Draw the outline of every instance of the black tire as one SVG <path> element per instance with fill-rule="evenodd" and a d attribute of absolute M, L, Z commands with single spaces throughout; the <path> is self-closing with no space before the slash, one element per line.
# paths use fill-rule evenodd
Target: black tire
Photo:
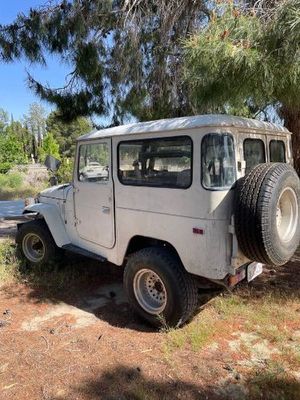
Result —
<path fill-rule="evenodd" d="M 238 181 L 236 189 L 235 214 L 235 229 L 240 249 L 246 257 L 251 260 L 267 264 L 278 266 L 285 264 L 293 255 L 299 245 L 300 237 L 300 225 L 299 221 L 300 207 L 300 181 L 295 171 L 290 165 L 282 163 L 265 163 L 257 166 L 252 170 L 243 178 Z M 286 225 L 281 225 L 284 221 L 290 221 L 290 224 L 287 223 L 287 231 L 283 230 Z M 291 203 L 290 210 L 292 210 L 289 217 L 287 210 L 289 202 Z"/>
<path fill-rule="evenodd" d="M 60 249 L 56 245 L 50 232 L 44 220 L 35 220 L 22 224 L 19 228 L 16 237 L 16 241 L 19 252 L 30 264 L 35 265 L 40 265 L 49 264 L 52 262 L 57 261 L 60 255 Z M 34 249 L 31 258 L 27 255 L 30 247 Z M 34 252 L 39 253 L 37 252 L 41 251 L 41 256 L 34 257 Z M 35 238 L 37 244 L 32 244 L 32 238 Z M 33 246 L 37 246 L 36 250 Z M 31 245 L 29 244 L 31 239 Z"/>
<path fill-rule="evenodd" d="M 196 282 L 184 269 L 179 259 L 166 249 L 155 247 L 149 247 L 141 250 L 133 254 L 128 260 L 124 273 L 124 288 L 130 304 L 137 313 L 145 320 L 155 327 L 165 326 L 176 327 L 180 326 L 188 320 L 196 309 L 198 298 Z M 159 277 L 165 288 L 166 294 L 166 303 L 163 310 L 154 314 L 147 312 L 140 304 L 135 293 L 134 287 L 136 278 L 144 269 L 152 271 Z"/>

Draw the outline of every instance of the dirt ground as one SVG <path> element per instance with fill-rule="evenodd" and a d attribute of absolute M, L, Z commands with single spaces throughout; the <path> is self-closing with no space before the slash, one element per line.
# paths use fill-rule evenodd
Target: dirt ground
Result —
<path fill-rule="evenodd" d="M 52 293 L 29 283 L 4 285 L 0 289 L 0 399 L 88 400 L 101 399 L 119 400 L 166 399 L 230 399 L 234 400 L 266 398 L 256 385 L 257 392 L 248 386 L 253 381 L 258 382 L 264 370 L 270 371 L 270 362 L 281 361 L 281 355 L 292 348 L 299 357 L 293 361 L 289 376 L 279 373 L 280 377 L 267 376 L 266 380 L 271 386 L 271 399 L 300 399 L 300 303 L 298 296 L 300 288 L 300 257 L 296 256 L 287 266 L 277 270 L 269 269 L 250 286 L 255 296 L 263 296 L 278 287 L 286 294 L 296 296 L 291 305 L 299 316 L 299 321 L 286 322 L 282 329 L 289 327 L 289 339 L 280 345 L 264 338 L 247 325 L 247 318 L 231 317 L 230 321 L 218 313 L 213 314 L 216 328 L 221 334 L 201 346 L 193 347 L 193 341 L 174 344 L 174 337 L 181 341 L 186 333 L 196 334 L 192 329 L 198 319 L 205 318 L 206 308 L 205 301 L 192 322 L 175 334 L 171 331 L 156 331 L 141 322 L 132 312 L 127 304 L 122 288 L 122 271 L 110 265 L 96 265 L 86 260 L 86 268 L 93 268 L 92 279 L 79 284 L 74 283 L 68 290 Z M 14 223 L 0 223 L 0 238 L 14 233 Z M 272 382 L 276 382 L 279 393 L 272 391 Z M 210 299 L 223 294 L 215 294 L 206 296 Z M 241 292 L 250 293 L 247 285 Z"/>

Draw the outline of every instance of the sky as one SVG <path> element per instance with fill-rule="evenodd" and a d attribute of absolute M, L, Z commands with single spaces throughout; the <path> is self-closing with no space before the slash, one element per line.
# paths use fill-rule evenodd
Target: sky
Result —
<path fill-rule="evenodd" d="M 20 61 L 6 64 L 0 62 L 0 108 L 2 108 L 10 114 L 12 114 L 15 120 L 22 118 L 27 112 L 31 103 L 37 102 L 42 104 L 47 111 L 51 111 L 51 106 L 47 103 L 42 101 L 27 87 L 26 78 L 27 75 L 26 70 L 35 78 L 43 83 L 49 83 L 51 87 L 62 87 L 65 81 L 65 77 L 68 72 L 67 66 L 62 65 L 53 57 L 47 58 L 47 67 L 42 67 L 39 65 L 30 65 L 24 61 Z M 10 23 L 14 20 L 18 13 L 22 12 L 26 14 L 31 7 L 39 6 L 45 4 L 46 0 L 1 0 L 0 7 L 0 24 L 5 24 Z"/>

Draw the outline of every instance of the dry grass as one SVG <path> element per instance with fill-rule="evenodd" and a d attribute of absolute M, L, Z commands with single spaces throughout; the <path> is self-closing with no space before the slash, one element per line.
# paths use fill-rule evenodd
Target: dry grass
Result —
<path fill-rule="evenodd" d="M 26 174 L 23 170 L 23 172 L 10 172 L 6 174 L 0 174 L 0 200 L 9 200 L 20 199 L 28 197 L 35 197 L 39 191 L 45 189 L 48 185 L 48 180 L 46 180 L 44 175 L 40 177 L 38 175 L 33 177 L 27 171 Z"/>
<path fill-rule="evenodd" d="M 15 251 L 15 247 L 11 239 L 7 239 L 0 242 L 0 287 L 4 284 L 11 283 L 17 281 L 20 277 L 20 263 L 16 256 Z"/>
<path fill-rule="evenodd" d="M 182 369 L 189 373 L 185 380 L 194 379 L 188 364 L 199 366 L 199 361 L 208 357 L 210 363 L 215 369 L 217 379 L 213 387 L 213 392 L 207 391 L 207 399 L 214 391 L 215 387 L 219 387 L 221 393 L 231 387 L 230 372 L 226 372 L 228 380 L 223 381 L 219 378 L 224 375 L 224 360 L 234 366 L 234 374 L 237 370 L 242 376 L 239 381 L 234 381 L 234 385 L 239 385 L 245 388 L 246 394 L 242 399 L 249 400 L 263 399 L 268 400 L 299 400 L 300 386 L 300 293 L 290 289 L 290 277 L 287 285 L 278 287 L 262 281 L 260 287 L 243 285 L 233 293 L 220 293 L 208 302 L 189 324 L 176 330 L 165 327 L 159 335 L 162 345 L 158 350 L 159 365 L 165 364 L 173 377 L 180 376 Z M 88 266 L 89 262 L 85 258 L 80 262 L 69 257 L 63 258 L 61 262 L 45 268 L 28 268 L 16 258 L 14 245 L 11 239 L 0 243 L 0 282 L 21 282 L 32 288 L 36 289 L 46 298 L 55 298 L 55 293 L 65 293 L 87 282 L 95 281 L 98 272 Z M 162 384 L 153 391 L 154 383 L 150 383 L 134 370 L 128 370 L 106 375 L 110 386 L 113 387 L 116 376 L 126 380 L 128 398 L 151 400 L 169 398 L 169 387 Z M 271 350 L 269 356 L 258 360 L 260 354 L 254 354 L 254 345 L 262 345 Z M 198 387 L 182 386 L 182 391 L 190 390 L 189 399 L 198 399 Z M 241 340 L 241 333 L 255 339 L 249 342 Z M 215 379 L 204 368 L 201 372 L 204 380 L 206 372 L 211 380 Z M 229 344 L 236 341 L 240 343 L 235 350 Z M 149 365 L 157 359 L 151 354 Z M 294 281 L 298 277 L 292 272 L 290 276 Z M 89 392 L 84 398 L 95 398 Z M 140 332 L 131 339 L 135 341 Z M 111 272 L 113 267 L 106 266 Z M 89 389 L 94 394 L 90 384 Z M 132 331 L 129 335 L 136 335 Z"/>
<path fill-rule="evenodd" d="M 252 372 L 247 379 L 249 390 L 249 394 L 248 398 L 255 400 L 260 398 L 268 400 L 299 400 L 300 396 L 300 387 L 299 383 L 291 373 L 282 366 L 282 363 L 278 362 L 270 362 L 262 368 Z"/>
<path fill-rule="evenodd" d="M 112 266 L 104 264 L 99 269 L 99 263 L 89 259 L 68 253 L 61 252 L 55 261 L 47 265 L 39 266 L 34 266 L 30 265 L 22 258 L 20 254 L 17 255 L 17 249 L 14 240 L 9 239 L 0 242 L 0 285 L 12 283 L 24 283 L 29 287 L 33 289 L 37 289 L 43 293 L 43 297 L 52 297 L 60 293 L 68 293 L 74 291 L 76 287 L 93 282 L 95 279 L 103 276 L 107 270 L 112 270 Z"/>
<path fill-rule="evenodd" d="M 270 293 L 257 297 L 255 289 L 244 288 L 237 290 L 235 294 L 220 294 L 213 300 L 195 317 L 193 321 L 182 328 L 177 330 L 170 330 L 165 333 L 164 353 L 168 362 L 172 364 L 172 354 L 177 351 L 188 351 L 197 352 L 214 347 L 220 348 L 231 341 L 239 339 L 238 332 L 243 332 L 257 338 L 257 343 L 267 343 L 267 347 L 275 350 L 270 358 L 288 369 L 300 371 L 300 336 L 295 337 L 295 332 L 300 333 L 300 297 L 292 294 L 283 293 L 275 289 Z M 239 343 L 239 355 L 251 361 L 252 347 L 254 343 L 241 341 Z M 267 377 L 269 382 L 264 382 L 267 387 L 275 369 L 272 367 Z M 286 397 L 277 397 L 284 399 L 294 399 L 293 394 Z M 292 382 L 288 387 L 293 392 Z M 256 377 L 254 386 L 259 385 Z M 274 400 L 272 396 L 267 398 Z"/>
<path fill-rule="evenodd" d="M 0 201 L 6 201 L 10 200 L 23 199 L 27 197 L 35 197 L 40 190 L 44 189 L 44 187 L 34 187 L 27 186 L 15 189 L 9 188 L 0 188 Z"/>

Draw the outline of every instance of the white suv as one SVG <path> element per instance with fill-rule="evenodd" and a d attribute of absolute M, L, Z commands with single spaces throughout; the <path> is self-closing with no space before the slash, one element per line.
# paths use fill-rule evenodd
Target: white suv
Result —
<path fill-rule="evenodd" d="M 282 265 L 290 259 L 299 244 L 300 232 L 299 213 L 300 186 L 298 177 L 292 166 L 291 135 L 285 128 L 256 120 L 220 115 L 206 115 L 138 123 L 92 132 L 78 138 L 73 180 L 71 184 L 60 185 L 41 192 L 36 203 L 25 208 L 24 212 L 32 220 L 19 226 L 17 241 L 25 257 L 33 264 L 49 262 L 60 248 L 124 266 L 124 285 L 129 301 L 136 311 L 149 322 L 156 325 L 163 320 L 170 326 L 179 326 L 190 317 L 197 305 L 197 289 L 199 277 L 231 287 L 243 279 L 251 280 L 261 272 L 263 264 Z M 82 179 L 83 172 L 92 162 L 105 168 L 101 173 Z"/>

